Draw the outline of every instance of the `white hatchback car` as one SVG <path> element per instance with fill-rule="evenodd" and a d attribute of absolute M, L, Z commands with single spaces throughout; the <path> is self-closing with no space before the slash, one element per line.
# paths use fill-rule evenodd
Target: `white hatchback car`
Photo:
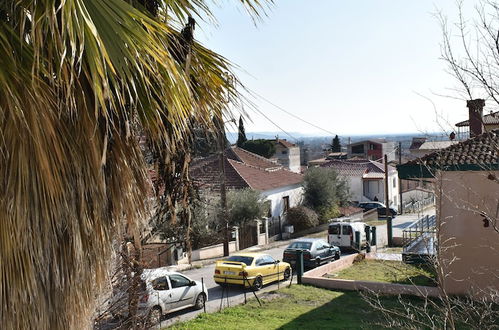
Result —
<path fill-rule="evenodd" d="M 194 281 L 182 274 L 170 271 L 166 268 L 157 268 L 155 269 L 144 269 L 141 278 L 145 283 L 145 289 L 139 298 L 138 309 L 138 313 L 141 318 L 146 319 L 148 323 L 153 324 L 159 322 L 162 315 L 187 308 L 193 307 L 197 309 L 202 309 L 208 298 L 208 293 L 206 287 L 203 288 L 202 282 Z M 115 299 L 123 299 L 127 301 L 125 292 L 123 294 L 115 296 Z M 123 315 L 127 312 L 118 314 Z"/>

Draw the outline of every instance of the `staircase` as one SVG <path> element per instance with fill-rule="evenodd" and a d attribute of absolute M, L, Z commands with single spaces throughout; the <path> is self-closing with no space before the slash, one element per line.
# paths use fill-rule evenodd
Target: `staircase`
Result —
<path fill-rule="evenodd" d="M 410 264 L 416 264 L 427 263 L 435 256 L 437 240 L 436 239 L 436 219 L 435 214 L 431 216 L 424 216 L 413 223 L 403 230 L 403 248 L 402 257 L 404 262 Z"/>

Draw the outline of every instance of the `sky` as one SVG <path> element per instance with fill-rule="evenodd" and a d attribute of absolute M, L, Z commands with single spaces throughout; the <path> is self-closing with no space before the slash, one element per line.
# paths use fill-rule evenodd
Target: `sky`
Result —
<path fill-rule="evenodd" d="M 444 96 L 458 97 L 454 89 L 459 87 L 458 82 L 446 72 L 446 65 L 441 59 L 442 28 L 434 15 L 439 9 L 454 23 L 457 19 L 457 9 L 455 0 L 347 0 L 276 0 L 266 18 L 256 24 L 234 0 L 223 0 L 213 11 L 218 21 L 217 26 L 202 23 L 196 31 L 196 38 L 205 45 L 223 55 L 238 66 L 236 74 L 246 87 L 255 94 L 250 99 L 268 119 L 252 109 L 246 108 L 247 115 L 245 126 L 247 132 L 277 131 L 294 132 L 311 135 L 353 135 L 439 132 L 452 130 L 455 123 L 467 119 L 466 101 Z M 473 14 L 474 1 L 465 1 L 465 14 Z M 317 126 L 312 126 L 281 111 L 275 105 Z"/>

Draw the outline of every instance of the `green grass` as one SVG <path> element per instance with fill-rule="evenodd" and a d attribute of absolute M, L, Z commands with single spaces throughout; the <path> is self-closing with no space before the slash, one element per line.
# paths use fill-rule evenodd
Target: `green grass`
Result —
<path fill-rule="evenodd" d="M 286 288 L 266 294 L 262 300 L 263 306 L 259 306 L 256 300 L 252 299 L 245 305 L 228 308 L 219 313 L 207 314 L 202 314 L 195 319 L 190 321 L 174 325 L 172 329 L 250 329 L 254 330 L 261 329 L 357 329 L 361 328 L 372 329 L 382 329 L 382 327 L 373 326 L 373 321 L 378 320 L 379 314 L 371 308 L 363 299 L 358 292 L 341 292 L 300 285 L 294 285 L 290 288 Z M 395 303 L 396 298 L 383 298 L 389 303 Z"/>
<path fill-rule="evenodd" d="M 434 275 L 428 270 L 398 261 L 372 260 L 365 259 L 359 262 L 355 263 L 350 267 L 342 270 L 340 272 L 326 275 L 326 277 L 344 279 L 382 282 L 386 282 L 404 284 L 411 284 L 429 286 L 435 286 Z"/>

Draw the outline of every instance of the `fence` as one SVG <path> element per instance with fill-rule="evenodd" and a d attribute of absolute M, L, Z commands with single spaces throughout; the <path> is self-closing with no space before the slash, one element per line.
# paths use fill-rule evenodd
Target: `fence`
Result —
<path fill-rule="evenodd" d="M 429 197 L 418 201 L 410 201 L 404 205 L 403 209 L 404 213 L 413 213 L 420 212 L 425 208 L 430 205 L 431 205 L 435 204 L 435 196 L 433 195 Z"/>
<path fill-rule="evenodd" d="M 411 254 L 416 255 L 434 255 L 436 242 L 435 238 L 436 234 L 436 215 L 426 216 L 414 222 L 403 230 L 403 255 Z"/>

